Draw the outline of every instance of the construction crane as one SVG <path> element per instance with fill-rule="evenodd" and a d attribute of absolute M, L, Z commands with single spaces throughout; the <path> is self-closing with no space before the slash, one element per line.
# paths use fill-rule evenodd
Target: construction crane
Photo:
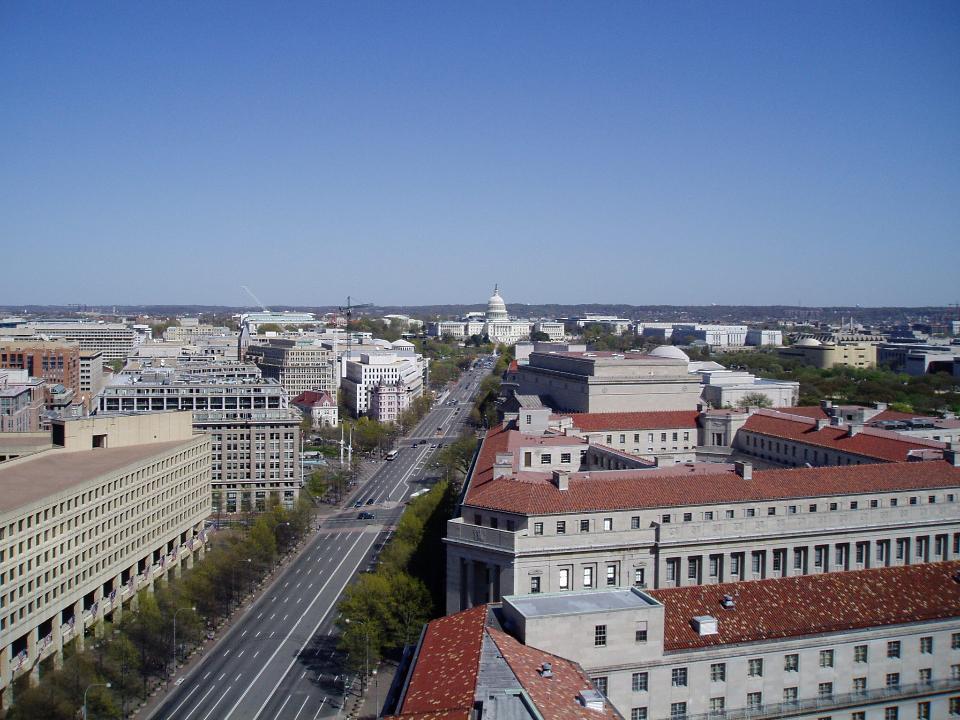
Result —
<path fill-rule="evenodd" d="M 375 306 L 372 303 L 352 304 L 351 300 L 351 296 L 347 296 L 347 302 L 346 306 L 339 306 L 338 311 L 347 318 L 348 328 L 352 317 L 352 311 L 356 309 L 361 309 Z"/>
<path fill-rule="evenodd" d="M 241 289 L 243 290 L 253 299 L 257 306 L 261 308 L 263 312 L 271 312 L 250 289 L 245 285 L 241 285 Z M 348 300 L 349 303 L 349 297 Z"/>

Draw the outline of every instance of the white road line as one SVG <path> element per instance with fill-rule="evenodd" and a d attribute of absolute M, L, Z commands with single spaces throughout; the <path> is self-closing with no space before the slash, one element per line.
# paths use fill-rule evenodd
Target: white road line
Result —
<path fill-rule="evenodd" d="M 217 682 L 218 682 L 224 678 L 226 673 L 224 671 L 218 679 L 217 678 Z"/>
<path fill-rule="evenodd" d="M 320 714 L 327 699 L 327 696 L 324 696 L 318 709 L 315 715 L 314 716 L 313 720 L 317 720 Z"/>
<path fill-rule="evenodd" d="M 228 694 L 232 687 L 232 685 L 227 687 L 223 694 L 214 704 L 208 712 L 204 717 L 203 720 L 207 720 L 213 712 L 217 706 L 223 699 Z"/>
<path fill-rule="evenodd" d="M 312 582 L 308 585 L 307 589 L 309 589 L 313 587 L 313 582 Z"/>
<path fill-rule="evenodd" d="M 259 649 L 254 653 L 253 658 L 256 658 L 259 654 L 260 650 Z"/>
<path fill-rule="evenodd" d="M 305 670 L 304 670 L 300 678 L 301 681 L 305 676 L 307 671 Z"/>
<path fill-rule="evenodd" d="M 239 680 L 242 675 L 242 673 L 238 673 L 237 677 L 235 678 L 235 682 L 239 681 Z"/>
<path fill-rule="evenodd" d="M 284 701 L 281 706 L 276 717 L 277 718 L 279 718 L 282 713 L 282 711 L 285 706 L 292 696 L 288 696 Z"/>
<path fill-rule="evenodd" d="M 275 635 L 275 631 L 272 631 L 268 637 L 271 638 Z"/>
<path fill-rule="evenodd" d="M 203 676 L 202 680 L 206 680 L 212 672 L 213 671 L 209 671 Z"/>
<path fill-rule="evenodd" d="M 241 633 L 241 637 L 245 636 L 247 634 L 248 630 L 244 630 L 242 634 Z"/>
<path fill-rule="evenodd" d="M 255 638 L 260 636 L 261 632 L 262 631 L 258 631 L 255 636 Z"/>
<path fill-rule="evenodd" d="M 343 557 L 341 561 L 310 603 L 304 610 L 297 622 L 293 624 L 284 640 L 280 643 L 266 662 L 262 664 L 258 673 L 248 684 L 244 691 L 222 720 L 228 720 L 252 687 L 256 685 L 257 681 L 296 629 L 301 621 L 320 597 L 324 588 L 333 580 L 334 573 L 343 565 L 350 553 L 360 541 L 365 533 L 357 533 L 357 537 L 350 549 Z M 296 663 L 303 649 L 310 641 L 332 608 L 332 604 L 308 636 L 300 651 L 294 654 L 294 659 L 281 676 L 260 708 L 255 714 L 253 720 L 257 718 L 274 694 L 290 668 Z M 364 552 L 345 579 L 338 592 L 337 597 L 350 580 L 353 574 L 365 558 L 367 552 Z M 372 536 L 371 543 L 376 540 L 376 534 L 368 533 Z"/>
<path fill-rule="evenodd" d="M 281 622 L 286 621 L 286 620 L 289 615 L 290 614 L 285 614 Z"/>
<path fill-rule="evenodd" d="M 297 604 L 298 604 L 302 601 L 302 597 L 298 597 L 297 600 Z"/>
<path fill-rule="evenodd" d="M 308 569 L 308 570 L 306 574 L 308 575 L 312 573 L 312 568 Z"/>
<path fill-rule="evenodd" d="M 242 656 L 245 651 L 246 650 L 241 650 L 237 655 L 236 657 L 238 658 Z"/>
<path fill-rule="evenodd" d="M 174 708 L 170 716 L 172 718 L 176 718 L 179 710 L 187 701 L 193 693 L 197 690 L 199 686 L 194 686 L 186 696 L 183 701 L 180 702 L 176 708 Z"/>
<path fill-rule="evenodd" d="M 230 650 L 228 649 L 223 652 L 223 656 L 226 657 L 228 654 L 229 656 Z"/>
<path fill-rule="evenodd" d="M 298 711 L 294 717 L 294 720 L 298 720 L 296 719 L 299 718 L 300 714 L 301 713 L 309 698 L 309 696 L 307 696 L 306 698 L 305 696 L 303 703 Z"/>

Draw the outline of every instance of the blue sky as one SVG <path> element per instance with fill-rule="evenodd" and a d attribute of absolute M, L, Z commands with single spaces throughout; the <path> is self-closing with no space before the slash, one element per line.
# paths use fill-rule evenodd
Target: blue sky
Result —
<path fill-rule="evenodd" d="M 348 294 L 378 305 L 484 301 L 497 281 L 508 302 L 565 302 L 920 305 L 958 302 L 960 285 L 960 2 L 272 3 L 14 2 L 0 3 L 0 259 L 0 303 L 248 303 L 239 285 L 249 284 L 267 304 L 337 304 Z"/>

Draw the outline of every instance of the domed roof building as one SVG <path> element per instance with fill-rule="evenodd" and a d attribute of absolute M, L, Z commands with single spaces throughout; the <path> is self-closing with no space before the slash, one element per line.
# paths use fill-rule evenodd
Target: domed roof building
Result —
<path fill-rule="evenodd" d="M 485 318 L 488 321 L 507 321 L 509 318 L 504 300 L 500 295 L 498 289 L 498 285 L 495 285 L 494 294 L 488 300 L 488 304 Z"/>
<path fill-rule="evenodd" d="M 681 360 L 689 363 L 690 359 L 688 355 L 684 351 L 677 347 L 672 345 L 662 345 L 657 347 L 648 353 L 648 356 L 666 359 L 672 359 Z"/>

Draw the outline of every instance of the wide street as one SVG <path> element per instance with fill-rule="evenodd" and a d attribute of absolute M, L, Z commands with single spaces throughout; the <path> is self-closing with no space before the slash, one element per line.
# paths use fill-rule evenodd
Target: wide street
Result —
<path fill-rule="evenodd" d="M 343 701 L 345 677 L 336 647 L 336 605 L 346 585 L 373 562 L 403 510 L 404 503 L 414 491 L 433 483 L 436 473 L 431 471 L 438 445 L 457 438 L 469 412 L 473 395 L 487 370 L 466 371 L 449 394 L 441 398 L 407 438 L 401 440 L 395 461 L 383 461 L 371 478 L 353 493 L 345 509 L 323 521 L 320 529 L 299 554 L 253 604 L 243 610 L 227 634 L 188 672 L 175 678 L 176 686 L 149 717 L 157 720 L 255 720 L 259 718 L 301 720 L 337 716 Z M 374 520 L 358 520 L 359 512 L 372 512 Z"/>

